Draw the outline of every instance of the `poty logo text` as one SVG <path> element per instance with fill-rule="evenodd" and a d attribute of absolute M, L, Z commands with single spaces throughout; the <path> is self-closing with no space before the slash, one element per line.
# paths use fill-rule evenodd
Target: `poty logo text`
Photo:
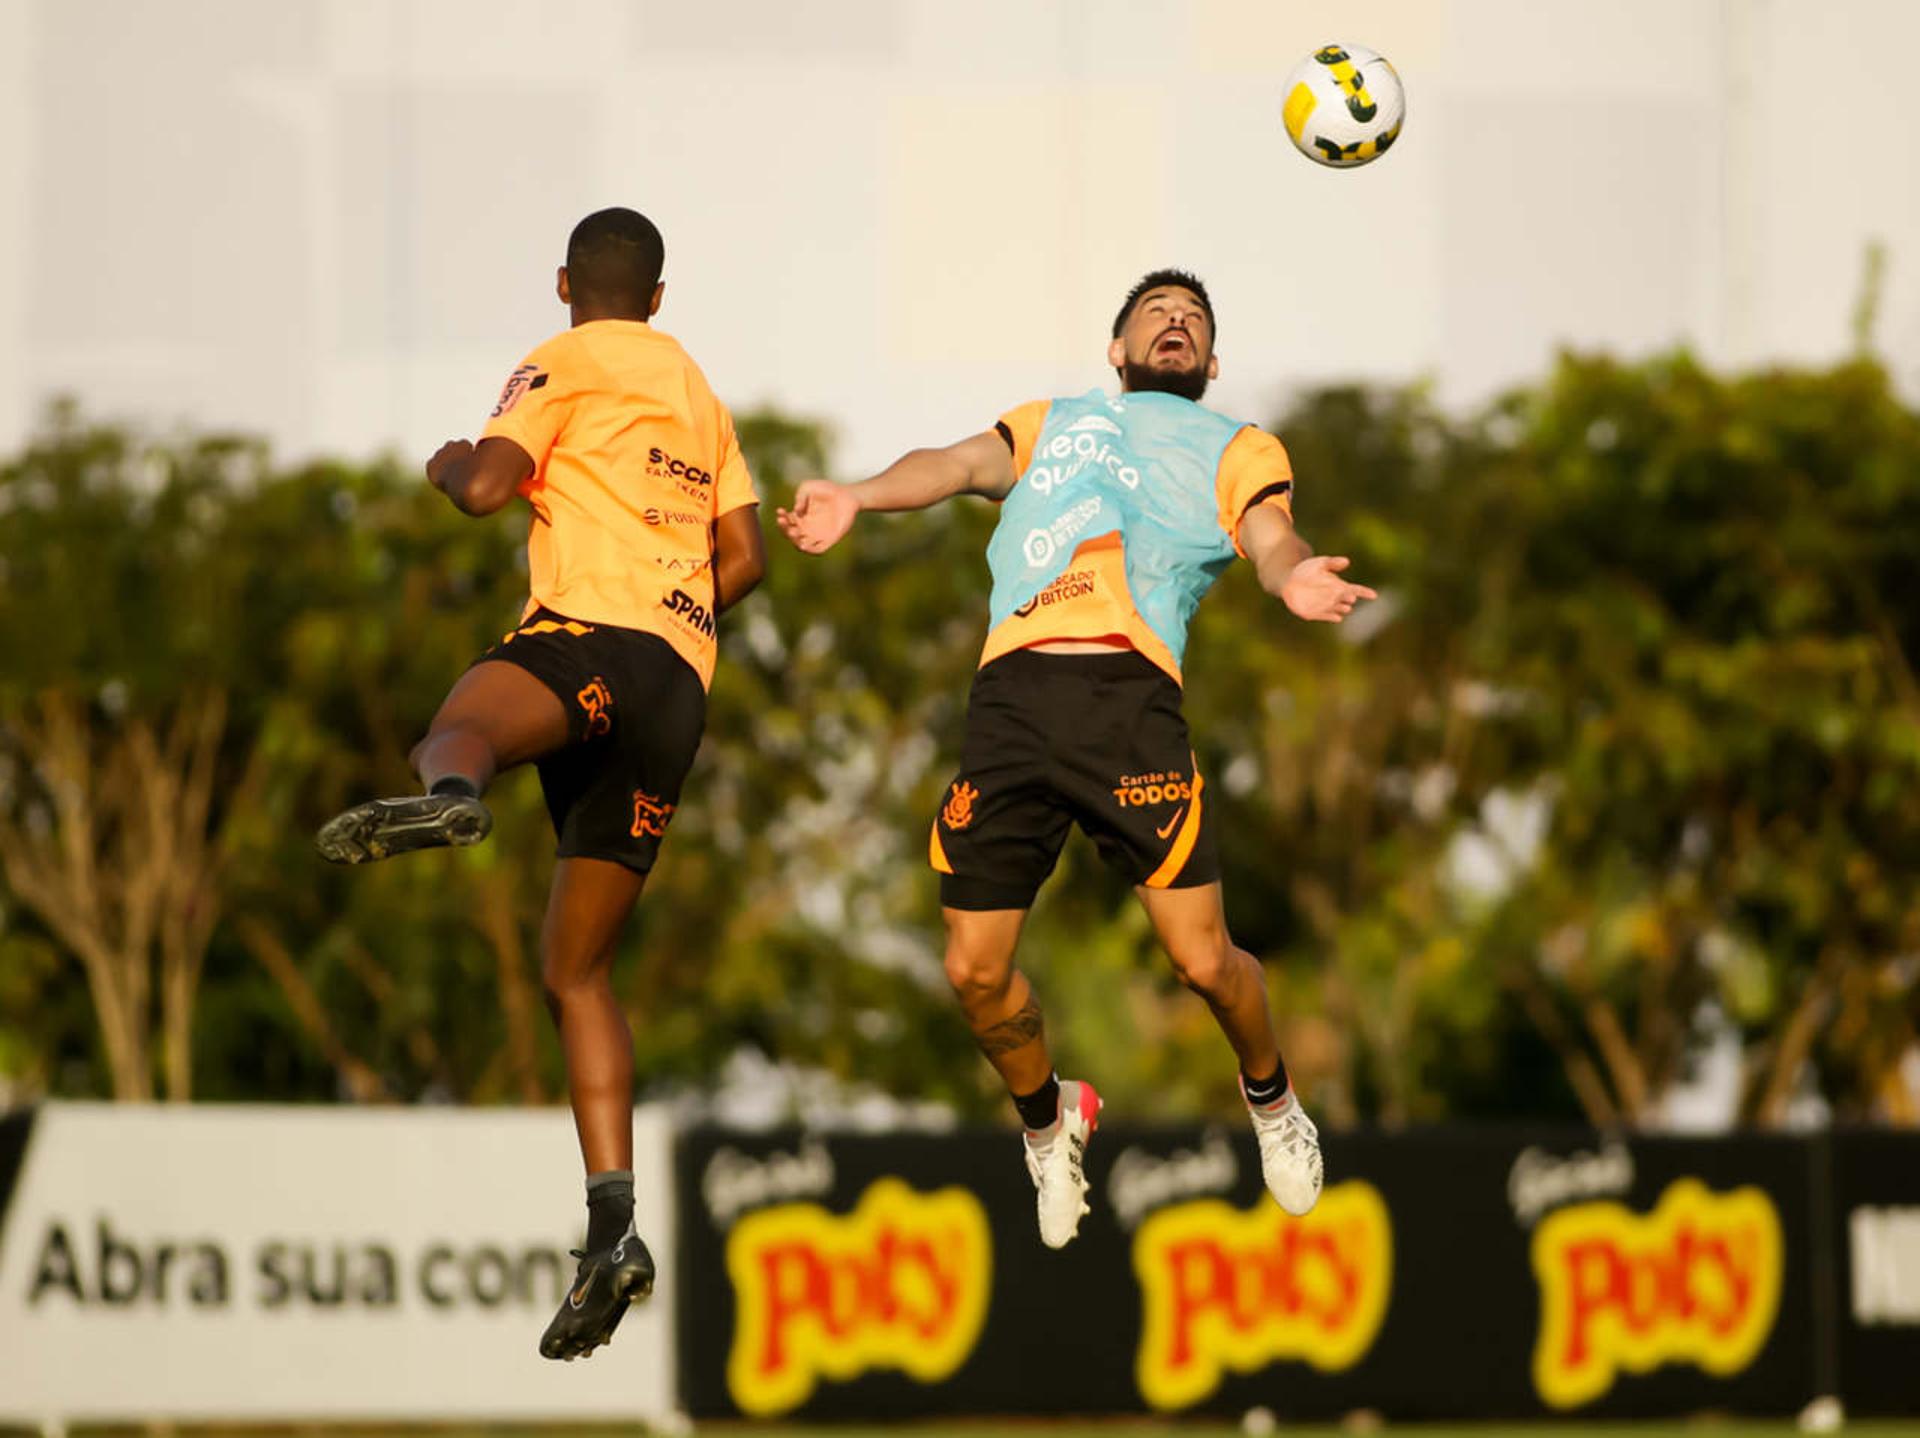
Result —
<path fill-rule="evenodd" d="M 1739 1373 L 1753 1362 L 1773 1331 L 1782 1284 L 1783 1244 L 1779 1215 L 1767 1194 L 1751 1186 L 1716 1195 L 1697 1180 L 1683 1179 L 1669 1186 L 1650 1215 L 1637 1215 L 1616 1202 L 1594 1202 L 1561 1209 L 1542 1220 L 1534 1232 L 1531 1258 L 1541 1295 L 1541 1321 L 1534 1361 L 1535 1386 L 1546 1403 L 1565 1410 L 1592 1401 L 1611 1389 L 1620 1369 L 1643 1374 L 1664 1363 L 1691 1363 L 1718 1377 Z"/>
<path fill-rule="evenodd" d="M 1328 1188 L 1311 1215 L 1294 1219 L 1265 1198 L 1245 1213 L 1218 1199 L 1202 1199 L 1163 1209 L 1142 1222 L 1134 1237 L 1133 1262 L 1144 1295 L 1144 1316 L 1135 1373 L 1142 1396 L 1157 1409 L 1177 1409 L 1197 1403 L 1217 1391 L 1226 1370 L 1249 1375 L 1280 1359 L 1302 1359 L 1324 1372 L 1350 1368 L 1369 1351 L 1385 1316 L 1392 1280 L 1392 1239 L 1388 1210 L 1377 1189 L 1355 1180 Z"/>
<path fill-rule="evenodd" d="M 991 1241 L 985 1212 L 977 1197 L 958 1187 L 921 1195 L 897 1179 L 885 1178 L 869 1186 L 852 1213 L 841 1218 L 811 1203 L 761 1209 L 742 1218 L 727 1236 L 727 1267 L 736 1297 L 736 1329 L 727 1369 L 729 1394 L 744 1413 L 760 1417 L 786 1412 L 804 1404 L 821 1380 L 848 1381 L 873 1368 L 895 1369 L 924 1384 L 951 1377 L 973 1351 L 986 1317 L 992 1277 Z"/>

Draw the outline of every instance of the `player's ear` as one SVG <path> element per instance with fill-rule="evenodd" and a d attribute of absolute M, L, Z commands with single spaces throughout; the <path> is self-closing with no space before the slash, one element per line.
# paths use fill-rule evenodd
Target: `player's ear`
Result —
<path fill-rule="evenodd" d="M 556 279 L 556 292 L 560 302 L 570 306 L 572 302 L 570 281 L 566 265 L 558 267 Z"/>
<path fill-rule="evenodd" d="M 1107 354 L 1110 367 L 1119 370 L 1124 367 L 1126 356 L 1124 340 L 1116 336 L 1110 342 Z"/>
<path fill-rule="evenodd" d="M 658 281 L 655 287 L 651 299 L 648 314 L 649 318 L 657 314 L 661 306 L 666 286 L 664 281 Z"/>
<path fill-rule="evenodd" d="M 1206 372 L 1209 380 L 1217 379 L 1219 371 L 1219 363 L 1217 353 L 1210 353 Z"/>

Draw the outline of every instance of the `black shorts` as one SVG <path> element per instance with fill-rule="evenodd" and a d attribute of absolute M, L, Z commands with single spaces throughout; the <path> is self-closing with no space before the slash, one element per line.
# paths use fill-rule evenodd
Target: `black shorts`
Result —
<path fill-rule="evenodd" d="M 574 621 L 541 608 L 475 662 L 502 661 L 517 665 L 545 683 L 567 708 L 570 743 L 536 763 L 562 857 L 586 857 L 619 862 L 643 874 L 653 867 L 664 832 L 676 809 L 704 727 L 706 692 L 696 671 L 662 637 L 638 630 Z"/>
<path fill-rule="evenodd" d="M 1199 886 L 1219 879 L 1212 820 L 1180 707 L 1181 690 L 1173 679 L 1137 652 L 1084 655 L 1043 654 L 1021 649 L 995 660 L 977 673 L 971 692 L 960 773 L 949 787 L 930 839 L 930 860 L 941 873 L 942 903 L 966 910 L 1026 909 L 1051 870 L 1073 822 L 1092 838 L 1104 859 L 1132 884 L 1158 888 Z"/>

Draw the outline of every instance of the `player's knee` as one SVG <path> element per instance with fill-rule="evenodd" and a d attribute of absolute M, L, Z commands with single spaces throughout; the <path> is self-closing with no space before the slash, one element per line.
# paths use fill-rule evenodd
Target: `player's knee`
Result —
<path fill-rule="evenodd" d="M 543 994 L 550 1011 L 556 1012 L 572 998 L 596 990 L 609 982 L 610 964 L 591 956 L 552 949 L 543 956 L 541 975 Z"/>
<path fill-rule="evenodd" d="M 1239 956 L 1223 928 L 1210 925 L 1167 947 L 1176 976 L 1183 985 L 1199 994 L 1212 998 L 1221 997 L 1231 990 L 1239 974 Z"/>
<path fill-rule="evenodd" d="M 977 998 L 988 998 L 1003 992 L 1011 982 L 1012 968 L 1011 958 L 951 943 L 947 950 L 944 963 L 947 978 L 955 993 L 964 1001 Z"/>

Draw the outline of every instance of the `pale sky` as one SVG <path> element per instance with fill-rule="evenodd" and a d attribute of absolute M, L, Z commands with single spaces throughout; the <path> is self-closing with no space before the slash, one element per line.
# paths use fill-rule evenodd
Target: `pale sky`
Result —
<path fill-rule="evenodd" d="M 1223 373 L 1208 402 L 1238 416 L 1266 420 L 1300 386 L 1333 379 L 1428 379 L 1456 406 L 1540 373 L 1558 343 L 1641 356 L 1685 341 L 1717 363 L 1826 362 L 1847 352 L 1866 245 L 1878 237 L 1891 253 L 1878 337 L 1909 395 L 1920 391 L 1920 122 L 1875 58 L 1920 55 L 1920 4 L 1905 0 L 1184 0 L 674 0 L 0 0 L 0 433 L 0 452 L 18 446 L 51 395 L 71 392 L 99 416 L 263 432 L 285 453 L 424 457 L 445 437 L 474 433 L 518 358 L 567 321 L 550 288 L 572 222 L 609 203 L 645 210 L 666 234 L 668 295 L 659 325 L 680 337 L 736 409 L 766 402 L 833 424 L 843 476 L 983 428 L 1016 402 L 1101 385 L 1111 312 L 1133 278 L 1164 263 L 1195 269 L 1214 291 Z M 1343 39 L 1393 60 L 1408 89 L 1407 127 L 1389 155 L 1357 172 L 1323 171 L 1293 152 L 1280 125 L 1281 80 L 1302 55 Z"/>

